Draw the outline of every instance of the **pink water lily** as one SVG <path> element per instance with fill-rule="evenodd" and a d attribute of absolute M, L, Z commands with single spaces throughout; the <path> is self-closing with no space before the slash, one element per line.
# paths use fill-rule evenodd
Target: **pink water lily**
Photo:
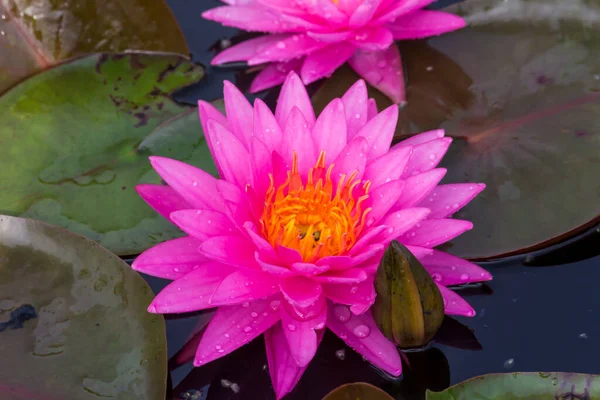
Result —
<path fill-rule="evenodd" d="M 162 157 L 151 157 L 151 164 L 168 185 L 139 185 L 136 190 L 156 210 L 189 235 L 157 245 L 140 255 L 132 265 L 135 270 L 174 281 L 158 294 L 148 309 L 154 313 L 181 313 L 204 309 L 217 308 L 199 343 L 194 362 L 197 367 L 227 354 L 264 333 L 271 376 L 278 399 L 293 389 L 315 353 L 326 327 L 376 366 L 396 376 L 401 373 L 401 360 L 395 346 L 380 333 L 369 310 L 375 299 L 373 279 L 385 247 L 395 238 L 407 246 L 421 261 L 434 278 L 443 294 L 446 314 L 470 316 L 476 314 L 466 301 L 445 286 L 492 279 L 490 274 L 474 264 L 432 248 L 472 228 L 471 222 L 448 218 L 477 195 L 485 185 L 472 183 L 438 185 L 446 170 L 436 167 L 451 142 L 440 129 L 417 135 L 390 148 L 398 116 L 397 105 L 378 113 L 375 102 L 367 97 L 366 84 L 361 79 L 340 99 L 335 99 L 316 117 L 303 83 L 294 72 L 285 81 L 274 113 L 258 98 L 253 107 L 235 86 L 226 81 L 224 92 L 226 117 L 209 103 L 199 101 L 200 120 L 221 179 L 185 163 Z"/>
<path fill-rule="evenodd" d="M 267 35 L 245 41 L 223 51 L 213 59 L 212 64 L 216 65 L 236 61 L 246 61 L 249 65 L 268 64 L 253 81 L 250 91 L 256 92 L 282 83 L 290 70 L 298 72 L 305 84 L 327 77 L 346 62 L 363 78 L 397 103 L 405 102 L 404 77 L 398 48 L 393 44 L 394 40 L 417 39 L 438 35 L 464 27 L 465 23 L 461 17 L 440 11 L 422 10 L 435 0 L 226 0 L 222 0 L 229 5 L 214 8 L 203 13 L 202 17 L 248 31 L 267 32 Z"/>

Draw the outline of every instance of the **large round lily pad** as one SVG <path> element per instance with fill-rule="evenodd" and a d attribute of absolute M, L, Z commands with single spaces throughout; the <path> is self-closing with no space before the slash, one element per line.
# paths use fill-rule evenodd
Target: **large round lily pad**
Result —
<path fill-rule="evenodd" d="M 119 255 L 136 254 L 157 243 L 177 236 L 181 233 L 144 203 L 134 189 L 137 183 L 160 183 L 160 178 L 152 170 L 148 160 L 149 155 L 163 155 L 207 166 L 212 163 L 196 113 L 193 108 L 177 105 L 170 96 L 173 91 L 197 81 L 203 76 L 202 68 L 177 55 L 145 54 L 101 54 L 78 59 L 35 76 L 0 96 L 0 158 L 2 165 L 0 172 L 0 213 L 29 217 L 65 227 L 93 239 Z M 181 121 L 187 122 L 188 129 L 181 129 Z M 170 129 L 171 122 L 177 125 L 177 129 Z"/>
<path fill-rule="evenodd" d="M 582 230 L 599 219 L 600 211 L 600 180 L 597 175 L 600 159 L 600 2 L 559 2 L 552 0 L 510 1 L 480 0 L 464 2 L 450 9 L 466 17 L 469 27 L 428 41 L 402 42 L 400 46 L 407 74 L 407 107 L 401 110 L 397 133 L 398 140 L 418 132 L 442 127 L 455 139 L 441 165 L 449 169 L 443 183 L 484 182 L 488 187 L 457 216 L 473 221 L 474 229 L 452 241 L 447 248 L 451 253 L 473 259 L 487 259 L 541 248 Z M 313 99 L 319 108 L 328 100 L 343 93 L 358 77 L 347 70 L 342 70 L 327 81 Z M 380 108 L 390 105 L 375 93 Z"/>
<path fill-rule="evenodd" d="M 360 382 L 358 383 L 351 383 L 343 385 L 337 388 L 324 397 L 323 400 L 393 400 L 393 398 L 381 389 L 367 383 Z"/>
<path fill-rule="evenodd" d="M 37 221 L 0 215 L 0 387 L 0 398 L 8 400 L 38 399 L 43 400 L 95 400 L 102 398 L 125 400 L 161 400 L 165 398 L 167 373 L 164 317 L 147 313 L 146 308 L 153 296 L 152 291 L 142 278 L 124 262 L 96 243 L 61 228 Z M 27 319 L 18 317 L 28 310 Z"/>
<path fill-rule="evenodd" d="M 37 71 L 50 67 L 58 62 L 72 57 L 95 52 L 115 52 L 129 50 L 170 51 L 188 55 L 189 51 L 182 33 L 164 0 L 63 0 L 59 1 L 45 0 L 0 0 L 0 82 L 0 92 Z"/>
<path fill-rule="evenodd" d="M 569 373 L 519 372 L 515 373 L 495 374 L 485 375 L 470 379 L 440 392 L 427 392 L 426 400 L 469 400 L 473 399 L 488 400 L 518 400 L 557 399 L 593 399 L 600 395 L 600 377 L 596 375 Z"/>

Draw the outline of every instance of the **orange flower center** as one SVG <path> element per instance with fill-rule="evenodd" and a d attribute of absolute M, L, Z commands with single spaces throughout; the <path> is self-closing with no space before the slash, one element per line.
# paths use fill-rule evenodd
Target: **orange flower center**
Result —
<path fill-rule="evenodd" d="M 270 178 L 271 184 L 266 194 L 265 207 L 261 219 L 263 234 L 273 246 L 281 245 L 298 250 L 305 262 L 313 262 L 320 258 L 328 256 L 342 255 L 353 246 L 365 225 L 366 217 L 371 209 L 362 210 L 362 205 L 367 198 L 370 185 L 369 180 L 363 183 L 361 194 L 356 200 L 353 193 L 361 181 L 356 179 L 357 171 L 348 176 L 341 175 L 335 189 L 331 177 L 333 163 L 325 171 L 325 153 L 321 152 L 315 166 L 309 170 L 305 185 L 299 173 L 297 155 L 294 151 L 292 167 L 285 182 L 276 188 L 271 173 Z"/>

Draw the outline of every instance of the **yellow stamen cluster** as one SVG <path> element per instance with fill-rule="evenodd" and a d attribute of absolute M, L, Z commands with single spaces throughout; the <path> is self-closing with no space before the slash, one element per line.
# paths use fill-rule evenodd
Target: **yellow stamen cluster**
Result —
<path fill-rule="evenodd" d="M 370 182 L 363 183 L 362 195 L 355 200 L 353 193 L 361 181 L 356 179 L 357 171 L 348 176 L 342 174 L 334 189 L 331 174 L 334 166 L 332 163 L 325 171 L 325 153 L 321 152 L 315 166 L 309 170 L 305 185 L 298 171 L 298 162 L 297 153 L 293 154 L 293 164 L 284 183 L 275 189 L 273 176 L 270 175 L 271 184 L 266 194 L 265 205 L 261 220 L 263 233 L 272 246 L 282 245 L 299 251 L 305 262 L 312 262 L 323 257 L 343 254 L 355 244 L 358 236 L 364 227 L 369 208 L 362 210 L 362 205 L 368 197 Z"/>

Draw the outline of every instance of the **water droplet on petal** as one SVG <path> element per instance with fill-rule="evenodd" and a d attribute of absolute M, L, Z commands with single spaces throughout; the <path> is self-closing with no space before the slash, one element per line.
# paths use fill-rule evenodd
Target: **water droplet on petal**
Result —
<path fill-rule="evenodd" d="M 227 333 L 226 333 L 223 335 L 227 338 L 230 338 L 230 335 Z"/>
<path fill-rule="evenodd" d="M 270 307 L 273 311 L 277 311 L 279 309 L 280 305 L 281 302 L 278 300 L 274 300 L 270 302 Z"/>
<path fill-rule="evenodd" d="M 247 333 L 251 331 L 253 329 L 249 326 L 247 326 L 242 330 Z"/>
<path fill-rule="evenodd" d="M 469 279 L 469 275 L 467 274 L 462 274 L 460 277 L 460 279 L 464 281 L 468 279 Z"/>
<path fill-rule="evenodd" d="M 244 302 L 243 304 L 242 302 L 242 307 L 247 308 L 250 306 L 249 302 Z"/>
<path fill-rule="evenodd" d="M 296 326 L 292 324 L 288 324 L 287 329 L 288 327 L 289 331 L 293 331 L 292 332 L 296 330 Z"/>
<path fill-rule="evenodd" d="M 252 312 L 251 315 L 254 319 L 255 318 L 259 315 L 255 312 Z"/>
<path fill-rule="evenodd" d="M 347 322 L 351 317 L 351 313 L 348 307 L 344 305 L 335 305 L 333 309 L 333 313 L 336 318 L 341 322 Z"/>
<path fill-rule="evenodd" d="M 195 187 L 197 187 L 198 183 L 197 181 L 193 181 L 192 185 Z"/>
<path fill-rule="evenodd" d="M 180 269 L 176 267 L 172 270 L 177 273 L 181 270 Z"/>
<path fill-rule="evenodd" d="M 221 348 L 221 346 L 220 345 L 216 345 L 215 348 L 215 349 L 220 350 Z"/>
<path fill-rule="evenodd" d="M 353 333 L 356 337 L 361 338 L 366 338 L 370 333 L 370 329 L 368 326 L 364 325 L 358 325 L 353 329 Z"/>

